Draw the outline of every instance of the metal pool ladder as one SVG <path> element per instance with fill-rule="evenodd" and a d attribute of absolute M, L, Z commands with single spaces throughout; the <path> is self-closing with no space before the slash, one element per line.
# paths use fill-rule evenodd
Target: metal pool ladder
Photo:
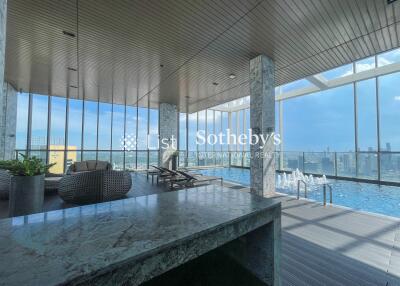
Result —
<path fill-rule="evenodd" d="M 303 183 L 305 188 L 305 198 L 307 198 L 307 183 L 303 180 L 298 180 L 297 189 L 297 198 L 299 201 L 300 195 L 300 184 Z"/>
<path fill-rule="evenodd" d="M 332 186 L 328 184 L 325 183 L 323 186 L 323 205 L 326 206 L 326 191 L 327 187 L 328 187 L 330 194 L 330 204 L 332 204 Z"/>

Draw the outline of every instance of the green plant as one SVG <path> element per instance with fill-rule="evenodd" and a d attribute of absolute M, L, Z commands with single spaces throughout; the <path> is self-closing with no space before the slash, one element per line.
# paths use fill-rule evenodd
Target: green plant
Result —
<path fill-rule="evenodd" d="M 19 154 L 22 156 L 22 160 L 10 160 L 0 161 L 0 169 L 4 169 L 9 171 L 12 175 L 17 176 L 33 176 L 37 175 L 46 174 L 51 167 L 55 165 L 55 163 L 51 164 L 45 164 L 41 159 L 34 156 L 30 157 L 26 156 L 27 155 Z"/>

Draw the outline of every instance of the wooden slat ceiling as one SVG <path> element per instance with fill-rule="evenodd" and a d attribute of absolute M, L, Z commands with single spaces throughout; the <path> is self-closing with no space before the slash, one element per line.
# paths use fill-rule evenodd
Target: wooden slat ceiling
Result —
<path fill-rule="evenodd" d="M 399 47 L 400 1 L 388 5 L 386 0 L 173 0 L 139 0 L 135 1 L 121 0 L 8 0 L 7 40 L 6 45 L 6 80 L 19 89 L 36 93 L 121 103 L 147 105 L 156 106 L 160 101 L 178 104 L 184 112 L 188 106 L 191 112 L 248 95 L 248 72 L 249 60 L 259 54 L 264 54 L 274 59 L 276 72 L 275 81 L 279 85 L 314 74 L 381 52 Z M 64 36 L 63 31 L 73 32 L 77 37 Z M 227 76 L 232 73 L 237 76 L 234 80 Z"/>

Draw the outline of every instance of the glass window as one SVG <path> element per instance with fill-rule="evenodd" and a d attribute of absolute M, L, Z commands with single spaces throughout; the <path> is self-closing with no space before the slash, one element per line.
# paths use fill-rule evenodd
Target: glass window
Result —
<path fill-rule="evenodd" d="M 65 137 L 65 129 L 66 107 L 66 98 L 56 97 L 51 97 L 51 112 L 50 141 L 50 145 L 58 145 L 57 149 L 64 149 Z"/>
<path fill-rule="evenodd" d="M 179 150 L 187 150 L 186 133 L 186 113 L 179 113 Z"/>
<path fill-rule="evenodd" d="M 68 99 L 67 105 L 69 105 L 68 110 L 69 108 L 68 115 L 68 125 L 67 129 L 68 135 L 67 150 L 67 159 L 66 166 L 67 168 L 73 163 L 81 160 L 82 153 L 79 150 L 81 149 L 82 129 L 82 117 L 83 101 L 75 99 Z"/>
<path fill-rule="evenodd" d="M 281 102 L 277 101 L 275 103 L 275 133 L 279 134 L 280 129 L 279 128 L 279 113 L 280 115 L 279 103 Z"/>
<path fill-rule="evenodd" d="M 249 129 L 250 131 L 250 109 L 246 109 L 245 112 L 245 129 L 244 133 L 247 134 L 247 138 L 249 138 L 250 134 Z M 250 151 L 250 146 L 249 141 L 251 140 L 247 140 L 245 147 L 245 151 Z"/>
<path fill-rule="evenodd" d="M 83 101 L 81 100 L 73 99 L 69 99 L 69 109 L 68 132 L 68 147 L 71 148 L 81 149 L 82 126 L 82 115 Z"/>
<path fill-rule="evenodd" d="M 137 168 L 139 169 L 143 169 L 147 168 L 148 156 L 147 148 L 148 148 L 147 142 L 148 128 L 148 121 L 149 117 L 147 105 L 147 98 L 142 100 L 142 106 L 138 106 L 138 126 L 137 149 L 138 149 L 137 156 Z"/>
<path fill-rule="evenodd" d="M 124 170 L 124 152 L 121 150 L 124 150 L 124 146 L 126 146 L 128 151 L 132 149 L 132 144 L 131 140 L 124 140 L 125 128 L 125 105 L 115 104 L 113 106 L 112 132 L 112 149 L 113 151 L 111 155 L 112 161 L 113 169 L 120 170 Z M 127 139 L 130 139 L 130 137 L 126 136 Z M 126 168 L 129 169 L 131 168 Z"/>
<path fill-rule="evenodd" d="M 374 179 L 378 179 L 378 172 L 377 165 L 378 167 L 377 154 L 375 153 L 357 153 L 357 177 L 359 178 Z"/>
<path fill-rule="evenodd" d="M 148 130 L 147 126 L 148 118 L 148 109 L 144 107 L 139 107 L 138 110 L 138 128 L 137 149 L 140 150 L 146 150 L 147 148 L 147 138 Z"/>
<path fill-rule="evenodd" d="M 375 68 L 375 56 L 374 56 L 355 62 L 355 65 L 356 73 L 365 71 L 370 70 Z"/>
<path fill-rule="evenodd" d="M 208 136 L 210 135 L 214 135 L 215 134 L 214 125 L 214 110 L 208 109 L 210 110 L 207 110 L 206 118 L 207 122 L 207 135 L 206 140 L 208 140 Z M 215 165 L 215 157 L 213 153 L 214 149 L 215 146 L 207 141 L 206 146 L 205 146 L 208 153 L 207 156 L 206 165 Z"/>
<path fill-rule="evenodd" d="M 197 127 L 197 113 L 191 113 L 193 114 L 189 114 L 188 119 L 188 148 L 188 166 L 195 166 L 198 164 L 197 149 L 196 139 Z"/>
<path fill-rule="evenodd" d="M 154 151 L 159 149 L 159 137 L 158 139 L 159 131 L 159 109 L 149 108 L 149 129 L 148 134 L 149 132 L 148 141 L 148 149 L 152 151 L 148 151 L 148 157 L 149 165 L 158 165 L 158 151 Z M 179 138 L 173 138 L 176 140 Z M 177 144 L 177 142 L 174 143 Z"/>
<path fill-rule="evenodd" d="M 244 134 L 244 110 L 240 110 L 239 112 L 238 110 L 238 137 Z M 244 147 L 244 145 L 242 145 L 238 142 L 237 150 L 239 151 L 243 151 Z"/>
<path fill-rule="evenodd" d="M 149 132 L 148 141 L 149 139 L 148 145 L 148 149 L 151 150 L 158 150 L 159 148 L 158 144 L 159 142 L 158 138 L 159 128 L 158 123 L 159 125 L 159 113 L 158 109 L 150 108 L 149 111 L 149 129 L 148 134 Z M 154 156 L 157 152 L 152 152 L 149 154 Z M 153 158 L 149 161 L 155 162 L 156 160 L 157 159 Z M 179 138 L 173 138 L 176 140 Z"/>
<path fill-rule="evenodd" d="M 325 72 L 321 73 L 321 74 L 326 80 L 330 80 L 334 79 L 339 78 L 353 74 L 353 64 L 349 64 L 347 65 L 341 66 Z"/>
<path fill-rule="evenodd" d="M 129 144 L 126 149 L 127 151 L 125 154 L 125 168 L 128 170 L 132 170 L 136 169 L 136 142 L 137 120 L 137 107 L 133 106 L 126 106 L 126 140 L 127 138 L 126 144 Z M 122 148 L 120 143 L 115 148 L 121 149 Z"/>
<path fill-rule="evenodd" d="M 228 112 L 222 112 L 222 132 L 224 136 L 223 137 L 222 146 L 222 150 L 227 151 L 229 150 L 229 146 L 227 143 L 227 131 L 229 128 L 229 117 Z"/>
<path fill-rule="evenodd" d="M 400 62 L 400 49 L 395 49 L 390 51 L 377 55 L 377 59 L 378 67 L 379 67 L 395 63 Z"/>
<path fill-rule="evenodd" d="M 83 149 L 88 150 L 96 150 L 97 146 L 97 115 L 98 103 L 94 101 L 85 101 L 84 106 L 84 127 L 83 140 L 84 144 Z M 85 160 L 96 159 L 96 156 L 91 153 L 85 153 Z"/>
<path fill-rule="evenodd" d="M 136 150 L 136 141 L 137 121 L 137 107 L 131 106 L 127 106 L 126 109 L 126 136 L 130 136 L 132 142 L 129 149 L 132 150 Z M 119 144 L 117 149 L 121 149 Z"/>
<path fill-rule="evenodd" d="M 18 93 L 17 98 L 17 111 L 16 134 L 16 149 L 24 150 L 27 149 L 27 138 L 28 128 L 29 98 L 29 94 L 27 93 Z"/>
<path fill-rule="evenodd" d="M 99 103 L 99 117 L 98 140 L 98 149 L 101 150 L 110 150 L 111 148 L 111 134 L 112 108 L 112 104 L 106 103 Z M 107 154 L 102 154 L 103 159 L 107 159 Z M 106 160 L 106 162 L 110 160 L 108 155 L 108 160 Z"/>
<path fill-rule="evenodd" d="M 202 134 L 206 134 L 206 111 L 204 110 L 198 112 L 198 130 L 200 133 L 200 131 L 204 133 Z M 203 151 L 207 150 L 205 148 L 206 144 L 198 144 L 198 146 L 197 146 L 199 151 Z"/>
<path fill-rule="evenodd" d="M 353 84 L 344 86 L 287 100 L 284 101 L 283 136 L 285 140 L 285 151 L 354 151 L 354 145 L 355 141 L 354 136 L 354 107 Z"/>
<path fill-rule="evenodd" d="M 199 166 L 205 166 L 206 164 L 206 155 L 204 151 L 206 150 L 206 142 L 203 143 L 205 144 L 200 144 L 204 142 L 199 142 L 199 144 L 197 144 L 197 148 L 199 152 L 198 155 L 198 162 Z M 198 112 L 198 132 L 203 132 L 203 135 L 207 134 L 206 133 L 206 111 L 204 110 Z"/>
<path fill-rule="evenodd" d="M 131 149 L 132 145 L 132 142 L 124 140 L 124 135 L 125 113 L 125 109 L 124 105 L 114 104 L 113 106 L 112 139 L 112 149 L 115 150 L 124 150 L 124 146 L 125 144 L 128 148 L 126 149 Z M 127 128 L 127 139 L 128 137 L 128 130 Z M 136 113 L 135 116 L 136 118 Z"/>
<path fill-rule="evenodd" d="M 358 150 L 363 151 L 377 151 L 377 125 L 376 92 L 376 82 L 375 78 L 356 83 L 357 109 L 357 113 L 358 119 L 357 118 L 358 144 Z"/>
<path fill-rule="evenodd" d="M 214 146 L 214 150 L 219 152 L 221 151 L 221 147 L 219 137 L 220 132 L 221 134 L 221 111 L 214 111 L 215 124 L 214 131 L 214 132 L 218 138 L 217 142 Z M 218 156 L 220 156 L 219 154 Z"/>
<path fill-rule="evenodd" d="M 185 167 L 185 162 L 187 146 L 187 142 L 186 137 L 187 133 L 186 126 L 186 113 L 179 113 L 179 123 L 178 121 L 179 127 L 179 139 L 178 150 L 180 151 L 179 154 L 179 166 L 183 167 L 184 165 Z"/>
<path fill-rule="evenodd" d="M 398 134 L 400 133 L 399 129 L 400 115 L 400 97 L 398 89 L 398 84 L 400 81 L 400 72 L 392 74 L 383 76 L 378 78 L 379 88 L 379 104 L 380 112 L 379 110 L 380 118 L 380 145 L 381 151 L 400 151 L 400 137 Z"/>
<path fill-rule="evenodd" d="M 49 171 L 53 173 L 59 174 L 64 172 L 64 151 L 65 145 L 65 131 L 66 109 L 66 98 L 56 97 L 51 97 L 51 108 L 50 135 L 49 158 L 49 163 L 56 163 Z"/>
<path fill-rule="evenodd" d="M 300 79 L 286 84 L 281 86 L 280 87 L 279 93 L 286 93 L 294 90 L 301 89 L 312 86 L 312 85 L 308 80 L 304 79 Z"/>
<path fill-rule="evenodd" d="M 48 111 L 48 96 L 34 94 L 32 98 L 32 123 L 31 121 L 32 126 L 31 149 L 35 149 L 46 150 L 47 146 L 47 133 Z M 45 154 L 39 153 L 35 153 L 35 155 L 40 157 L 43 159 L 45 158 Z"/>
<path fill-rule="evenodd" d="M 230 139 L 229 140 L 229 147 L 231 151 L 236 151 L 237 146 L 236 145 L 236 141 L 234 140 L 237 134 L 237 112 L 231 112 L 231 117 L 230 134 L 232 135 Z"/>
<path fill-rule="evenodd" d="M 208 135 L 215 134 L 214 127 L 214 111 L 212 110 L 207 110 L 207 137 L 205 138 L 208 138 Z M 206 150 L 208 151 L 212 151 L 214 150 L 214 146 L 210 144 L 209 145 L 207 141 Z"/>
<path fill-rule="evenodd" d="M 188 129 L 189 134 L 188 137 L 189 140 L 188 145 L 189 151 L 196 151 L 197 149 L 196 141 L 197 123 L 197 113 L 193 113 L 188 115 L 189 124 L 188 122 L 189 127 L 189 131 Z"/>

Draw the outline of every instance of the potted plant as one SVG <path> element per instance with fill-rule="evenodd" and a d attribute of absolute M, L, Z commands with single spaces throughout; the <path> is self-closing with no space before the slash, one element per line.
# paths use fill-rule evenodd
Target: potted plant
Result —
<path fill-rule="evenodd" d="M 8 170 L 11 175 L 12 175 L 9 199 L 9 217 L 14 216 L 25 215 L 42 211 L 44 196 L 44 179 L 45 175 L 54 164 L 46 164 L 40 159 L 35 156 L 31 157 L 21 154 L 23 160 L 12 160 L 0 161 L 0 169 Z"/>

